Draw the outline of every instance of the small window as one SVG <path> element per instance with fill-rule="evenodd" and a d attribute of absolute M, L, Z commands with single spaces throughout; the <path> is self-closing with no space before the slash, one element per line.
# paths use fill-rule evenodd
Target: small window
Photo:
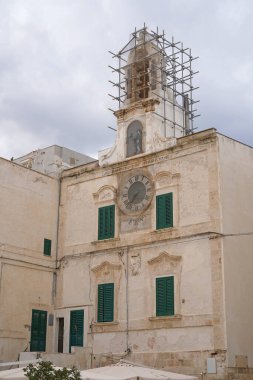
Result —
<path fill-rule="evenodd" d="M 162 277 L 156 278 L 156 316 L 173 316 L 174 314 L 174 276 L 169 276 L 167 277 Z"/>
<path fill-rule="evenodd" d="M 49 256 L 51 256 L 51 240 L 49 239 L 44 239 L 44 255 Z"/>
<path fill-rule="evenodd" d="M 99 322 L 112 322 L 114 319 L 114 283 L 108 283 L 106 284 L 99 284 L 98 287 L 98 301 L 97 320 Z"/>
<path fill-rule="evenodd" d="M 112 238 L 114 237 L 115 221 L 115 205 L 110 205 L 112 206 L 108 206 L 99 208 L 98 213 L 98 240 L 102 240 Z"/>
<path fill-rule="evenodd" d="M 161 195 L 160 195 L 156 197 L 156 229 L 161 229 L 166 228 L 173 227 L 173 193 L 169 193 Z"/>

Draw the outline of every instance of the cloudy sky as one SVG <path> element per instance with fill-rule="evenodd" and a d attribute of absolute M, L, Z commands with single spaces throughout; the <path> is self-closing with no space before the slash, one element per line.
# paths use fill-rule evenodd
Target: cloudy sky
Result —
<path fill-rule="evenodd" d="M 113 144 L 115 133 L 106 126 L 115 127 L 115 121 L 108 107 L 117 108 L 107 95 L 111 90 L 108 80 L 114 78 L 108 66 L 114 63 L 108 51 L 118 52 L 128 40 L 135 27 L 141 28 L 145 22 L 150 29 L 164 29 L 168 40 L 173 35 L 177 41 L 182 41 L 185 47 L 190 47 L 194 56 L 200 57 L 195 64 L 195 69 L 200 71 L 195 82 L 200 89 L 196 95 L 200 100 L 198 107 L 201 114 L 196 123 L 199 130 L 215 127 L 218 131 L 253 146 L 253 0 L 59 0 L 0 0 L 0 156 L 7 158 L 20 156 L 33 150 L 54 144 L 61 145 L 94 156 L 100 150 Z"/>

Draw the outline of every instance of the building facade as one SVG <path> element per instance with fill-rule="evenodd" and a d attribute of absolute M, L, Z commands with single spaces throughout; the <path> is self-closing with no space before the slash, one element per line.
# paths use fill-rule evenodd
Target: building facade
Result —
<path fill-rule="evenodd" d="M 94 161 L 92 157 L 82 154 L 67 148 L 56 145 L 52 145 L 43 149 L 38 149 L 29 153 L 24 156 L 14 159 L 13 161 L 23 166 L 34 170 L 57 178 L 63 170 L 76 166 L 88 163 Z"/>
<path fill-rule="evenodd" d="M 27 346 L 29 351 L 44 352 L 43 357 L 50 358 L 57 364 L 77 363 L 82 367 L 93 367 L 113 362 L 121 358 L 160 368 L 164 368 L 211 379 L 251 378 L 253 364 L 252 327 L 253 305 L 250 299 L 253 283 L 252 236 L 253 149 L 220 134 L 214 128 L 192 134 L 189 128 L 189 103 L 180 106 L 173 91 L 164 87 L 162 51 L 145 31 L 139 32 L 134 51 L 130 50 L 124 70 L 126 91 L 123 103 L 115 115 L 117 119 L 117 134 L 114 146 L 99 153 L 99 160 L 62 171 L 60 181 L 4 160 L 0 161 L 2 175 L 9 185 L 2 184 L 1 192 L 5 196 L 1 245 L 1 296 L 0 300 L 2 327 L 1 359 L 12 359 Z M 9 170 L 14 174 L 8 177 Z"/>

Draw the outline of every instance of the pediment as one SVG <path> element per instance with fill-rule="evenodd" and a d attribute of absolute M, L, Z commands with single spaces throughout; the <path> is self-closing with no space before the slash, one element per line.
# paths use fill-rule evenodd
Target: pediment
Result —
<path fill-rule="evenodd" d="M 110 273 L 116 270 L 120 270 L 121 269 L 121 265 L 119 264 L 111 263 L 107 261 L 104 261 L 104 262 L 95 267 L 91 269 L 95 274 L 100 274 L 98 273 L 105 274 L 105 275 Z"/>
<path fill-rule="evenodd" d="M 104 202 L 108 200 L 114 200 L 116 196 L 116 189 L 112 186 L 108 185 L 104 185 L 106 186 L 102 186 L 96 193 L 93 193 L 93 198 L 94 196 L 95 201 L 100 202 Z"/>
<path fill-rule="evenodd" d="M 155 183 L 157 184 L 157 187 L 162 187 L 173 184 L 176 184 L 179 178 L 180 178 L 180 174 L 178 173 L 172 173 L 168 171 L 161 171 L 157 173 L 154 179 L 155 179 Z"/>
<path fill-rule="evenodd" d="M 152 265 L 157 264 L 161 265 L 162 264 L 173 266 L 177 266 L 180 262 L 182 260 L 182 256 L 180 256 L 172 255 L 166 252 L 162 252 L 156 257 L 148 261 L 148 264 Z"/>

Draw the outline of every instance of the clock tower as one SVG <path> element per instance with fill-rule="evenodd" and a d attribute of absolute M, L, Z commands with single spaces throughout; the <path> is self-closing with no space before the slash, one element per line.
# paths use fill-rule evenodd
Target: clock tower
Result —
<path fill-rule="evenodd" d="M 110 67 L 117 76 L 117 81 L 110 81 L 119 93 L 110 96 L 118 102 L 118 109 L 113 112 L 117 119 L 117 134 L 115 143 L 113 147 L 99 152 L 99 162 L 101 166 L 105 166 L 122 161 L 134 156 L 147 154 L 166 149 L 175 145 L 177 138 L 184 136 L 193 132 L 193 120 L 195 116 L 193 106 L 195 102 L 192 98 L 193 87 L 192 82 L 193 71 L 191 65 L 193 58 L 189 49 L 184 49 L 181 43 L 170 42 L 165 39 L 164 33 L 149 31 L 145 27 L 132 33 L 130 41 L 116 54 L 112 57 L 118 60 L 118 67 Z"/>

